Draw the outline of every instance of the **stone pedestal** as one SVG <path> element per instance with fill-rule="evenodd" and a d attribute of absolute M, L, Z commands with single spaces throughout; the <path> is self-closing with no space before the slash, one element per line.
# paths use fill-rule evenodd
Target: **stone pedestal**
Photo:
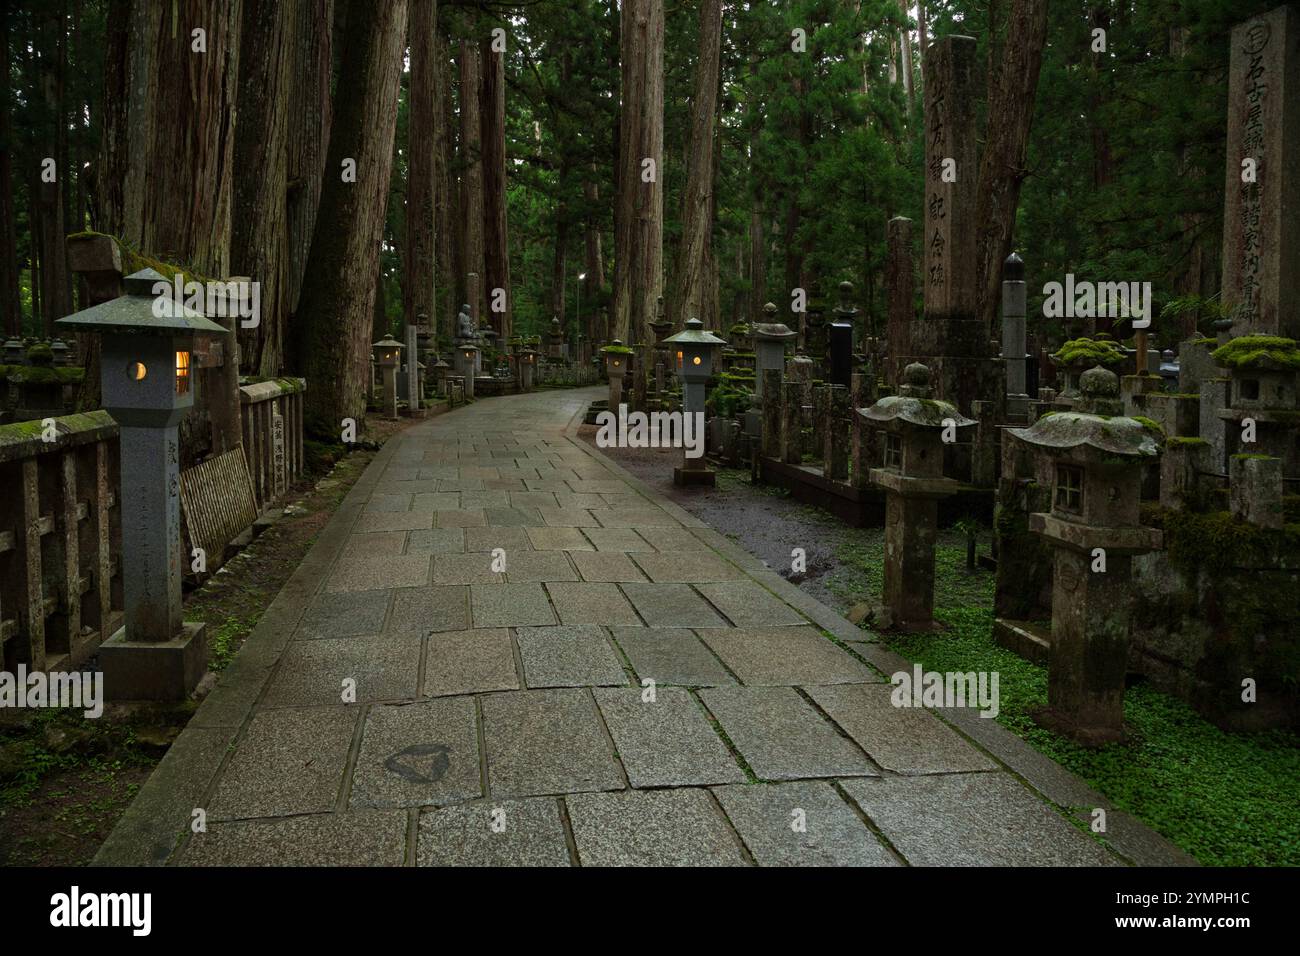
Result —
<path fill-rule="evenodd" d="M 797 382 L 784 382 L 782 395 L 781 452 L 781 460 L 788 464 L 799 464 L 802 459 L 802 417 L 803 386 Z"/>
<path fill-rule="evenodd" d="M 761 450 L 765 457 L 777 459 L 781 457 L 782 435 L 782 393 L 781 370 L 773 368 L 759 369 L 758 381 L 764 382 L 762 405 Z"/>
<path fill-rule="evenodd" d="M 184 622 L 172 639 L 164 641 L 127 640 L 125 627 L 120 629 L 100 646 L 97 653 L 104 676 L 105 696 L 111 700 L 182 700 L 196 687 L 207 671 L 208 647 L 205 623 Z"/>
<path fill-rule="evenodd" d="M 1283 490 L 1283 463 L 1279 458 L 1245 455 L 1235 455 L 1229 460 L 1230 508 L 1233 514 L 1259 527 L 1280 530 L 1284 525 Z"/>
<path fill-rule="evenodd" d="M 827 389 L 828 412 L 825 431 L 825 441 L 823 459 L 823 474 L 828 479 L 842 481 L 848 479 L 848 467 L 851 425 L 848 418 L 849 412 L 848 388 L 840 385 L 829 385 Z"/>
<path fill-rule="evenodd" d="M 383 412 L 386 419 L 395 420 L 399 418 L 398 409 L 397 366 L 382 366 L 382 382 Z"/>

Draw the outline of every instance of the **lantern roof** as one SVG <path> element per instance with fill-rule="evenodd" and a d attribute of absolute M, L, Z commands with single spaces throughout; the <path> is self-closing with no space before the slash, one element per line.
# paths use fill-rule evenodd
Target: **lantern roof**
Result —
<path fill-rule="evenodd" d="M 398 341 L 389 333 L 380 340 L 372 344 L 372 348 L 398 348 L 400 349 L 405 347 L 402 343 Z"/>
<path fill-rule="evenodd" d="M 1069 449 L 1086 446 L 1111 455 L 1130 458 L 1151 457 L 1159 454 L 1157 426 L 1120 414 L 1118 377 L 1107 369 L 1097 366 L 1080 375 L 1080 397 L 1074 410 L 1049 413 L 1026 429 L 1010 429 L 1012 433 L 1031 445 L 1044 448 Z"/>
<path fill-rule="evenodd" d="M 859 410 L 859 416 L 870 422 L 885 424 L 897 421 L 920 428 L 943 428 L 948 421 L 960 429 L 977 424 L 975 420 L 964 417 L 950 402 L 930 398 L 930 369 L 921 363 L 911 363 L 904 369 L 902 382 L 898 394 L 882 398 L 869 407 Z"/>
<path fill-rule="evenodd" d="M 751 326 L 752 333 L 756 339 L 763 341 L 785 341 L 796 337 L 797 333 L 783 323 L 756 323 Z"/>
<path fill-rule="evenodd" d="M 227 332 L 224 327 L 172 298 L 170 294 L 154 295 L 156 283 L 172 284 L 156 270 L 147 268 L 124 278 L 125 294 L 58 320 L 57 324 L 78 332 L 100 331 L 104 333 L 162 335 L 181 333 L 198 334 L 223 334 Z M 163 299 L 168 303 L 162 316 L 155 314 L 155 303 Z"/>
<path fill-rule="evenodd" d="M 706 345 L 711 346 L 724 345 L 728 342 L 703 329 L 703 323 L 697 318 L 691 318 L 686 321 L 684 330 L 663 340 L 665 344 L 696 345 Z"/>

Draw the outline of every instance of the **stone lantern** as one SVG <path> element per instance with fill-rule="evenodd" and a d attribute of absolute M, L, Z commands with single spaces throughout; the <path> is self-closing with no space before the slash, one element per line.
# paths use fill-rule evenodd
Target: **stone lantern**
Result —
<path fill-rule="evenodd" d="M 465 387 L 465 396 L 467 400 L 474 397 L 474 383 L 477 372 L 480 352 L 478 346 L 468 339 L 459 343 L 454 351 L 453 364 L 456 375 L 464 377 Z"/>
<path fill-rule="evenodd" d="M 531 391 L 534 386 L 537 364 L 541 354 L 529 346 L 523 346 L 518 355 L 522 391 Z"/>
<path fill-rule="evenodd" d="M 440 356 L 436 356 L 437 360 L 433 367 L 436 393 L 443 396 L 447 395 L 447 375 L 452 366 Z"/>
<path fill-rule="evenodd" d="M 1160 531 L 1139 525 L 1140 492 L 1145 462 L 1159 455 L 1158 437 L 1138 420 L 1121 416 L 1119 377 L 1099 365 L 1081 374 L 1079 381 L 1080 396 L 1073 409 L 1042 418 L 1028 429 L 1012 429 L 1010 433 L 1049 459 L 1053 479 L 1051 512 L 1030 514 L 1028 526 L 1054 548 L 1052 645 L 1048 679 L 1048 710 L 1039 717 L 1040 722 L 1091 746 L 1122 738 L 1122 704 L 1128 655 L 1132 556 L 1161 548 Z"/>
<path fill-rule="evenodd" d="M 226 335 L 224 327 L 173 300 L 169 291 L 156 296 L 155 287 L 172 288 L 158 272 L 148 268 L 123 279 L 125 294 L 59 320 L 58 324 L 72 332 L 101 333 L 101 384 L 103 405 L 120 426 L 121 492 L 120 496 L 125 624 L 98 649 L 108 697 L 115 699 L 184 699 L 207 671 L 205 624 L 182 621 L 178 424 L 192 406 L 191 347 L 196 334 Z"/>
<path fill-rule="evenodd" d="M 786 344 L 797 337 L 797 333 L 784 324 L 776 321 L 778 309 L 774 303 L 769 302 L 763 308 L 765 322 L 754 324 L 752 328 L 752 334 L 755 341 L 756 357 L 755 394 L 758 399 L 762 398 L 764 371 L 768 369 L 776 369 L 781 371 L 784 378 Z"/>
<path fill-rule="evenodd" d="M 549 356 L 553 359 L 563 359 L 564 334 L 558 317 L 553 317 L 548 335 L 549 347 Z"/>
<path fill-rule="evenodd" d="M 1230 454 L 1266 455 L 1281 460 L 1284 475 L 1300 478 L 1300 447 L 1295 438 L 1300 425 L 1300 390 L 1296 387 L 1300 374 L 1300 348 L 1293 339 L 1270 336 L 1242 336 L 1215 350 L 1212 357 L 1219 366 L 1227 370 L 1231 380 L 1227 408 L 1219 410 L 1219 417 L 1228 423 L 1227 432 Z"/>
<path fill-rule="evenodd" d="M 683 433 L 687 427 L 686 416 L 692 416 L 692 427 L 696 429 L 695 434 L 702 434 L 706 399 L 706 385 L 710 377 L 714 359 L 720 347 L 728 343 L 704 329 L 699 318 L 690 318 L 685 324 L 684 330 L 664 340 L 665 344 L 680 356 L 680 372 L 683 390 L 682 408 L 683 414 Z M 716 484 L 716 474 L 708 468 L 702 456 L 694 459 L 684 456 L 682 466 L 674 469 L 674 483 L 678 485 L 705 484 L 710 486 Z"/>
<path fill-rule="evenodd" d="M 858 413 L 863 424 L 882 433 L 880 466 L 869 470 L 869 479 L 887 491 L 884 581 L 884 602 L 890 611 L 893 628 L 906 631 L 927 631 L 933 628 L 934 556 L 939 500 L 957 492 L 959 482 L 943 475 L 944 443 L 956 441 L 958 431 L 977 424 L 974 420 L 963 417 L 952 404 L 930 398 L 930 370 L 919 362 L 906 366 L 898 394 L 884 397 Z"/>
<path fill-rule="evenodd" d="M 4 342 L 3 348 L 4 352 L 4 363 L 8 365 L 20 365 L 24 363 L 25 347 L 21 339 L 15 338 L 10 338 Z"/>
<path fill-rule="evenodd" d="M 371 346 L 382 377 L 383 408 L 385 417 L 392 420 L 398 420 L 397 401 L 397 373 L 401 363 L 401 353 L 404 346 L 389 334 Z"/>
<path fill-rule="evenodd" d="M 55 338 L 52 342 L 50 347 L 53 358 L 53 365 L 56 367 L 66 367 L 69 363 L 69 346 L 60 338 Z"/>
<path fill-rule="evenodd" d="M 625 345 L 616 337 L 612 342 L 601 350 L 605 357 L 606 372 L 609 383 L 609 409 L 617 414 L 618 409 L 622 401 L 623 382 L 628 370 L 628 363 L 634 351 Z"/>

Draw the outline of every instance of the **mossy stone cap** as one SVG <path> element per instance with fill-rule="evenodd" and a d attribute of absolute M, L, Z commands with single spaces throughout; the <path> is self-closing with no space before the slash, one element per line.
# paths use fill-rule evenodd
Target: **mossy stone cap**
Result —
<path fill-rule="evenodd" d="M 1219 366 L 1227 368 L 1253 368 L 1269 370 L 1300 370 L 1300 350 L 1295 339 L 1269 335 L 1248 335 L 1233 339 L 1215 350 L 1210 356 Z"/>
<path fill-rule="evenodd" d="M 228 331 L 202 314 L 167 296 L 170 305 L 161 316 L 154 314 L 155 301 L 163 297 L 155 294 L 154 289 L 159 282 L 171 287 L 171 282 L 154 269 L 147 268 L 123 278 L 125 294 L 58 320 L 56 324 L 82 332 L 94 331 L 123 334 L 153 334 L 198 333 L 224 334 Z"/>

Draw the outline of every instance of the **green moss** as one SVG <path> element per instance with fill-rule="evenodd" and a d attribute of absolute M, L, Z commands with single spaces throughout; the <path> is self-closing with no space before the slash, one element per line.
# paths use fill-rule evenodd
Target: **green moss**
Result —
<path fill-rule="evenodd" d="M 1176 445 L 1185 446 L 1204 446 L 1209 444 L 1206 440 L 1196 437 L 1175 436 L 1166 439 L 1166 446 L 1172 446 Z"/>
<path fill-rule="evenodd" d="M 14 366 L 9 368 L 8 380 L 17 384 L 43 385 L 64 384 L 78 384 L 84 377 L 84 369 L 76 367 Z"/>
<path fill-rule="evenodd" d="M 1062 365 L 1100 365 L 1105 366 L 1117 364 L 1124 361 L 1126 357 L 1121 347 L 1114 342 L 1106 339 L 1093 339 L 1083 337 L 1068 341 L 1051 357 Z"/>
<path fill-rule="evenodd" d="M 1160 438 L 1164 438 L 1164 432 L 1163 428 L 1160 424 L 1149 418 L 1142 416 L 1132 416 L 1132 418 L 1153 434 Z"/>
<path fill-rule="evenodd" d="M 1271 565 L 1278 555 L 1300 556 L 1300 525 L 1287 524 L 1281 530 L 1261 528 L 1238 518 L 1228 511 L 1200 513 L 1187 511 L 1165 511 L 1162 523 L 1165 533 L 1165 546 L 1171 562 L 1185 573 L 1194 574 L 1203 569 L 1215 573 L 1234 567 L 1258 567 Z"/>
<path fill-rule="evenodd" d="M 1296 370 L 1300 370 L 1300 349 L 1294 339 L 1265 335 L 1249 335 L 1239 337 L 1216 349 L 1211 356 L 1215 362 L 1221 366 L 1232 368 L 1248 368 L 1263 365 Z"/>
<path fill-rule="evenodd" d="M 629 355 L 634 354 L 634 349 L 627 346 L 618 346 L 610 345 L 605 347 L 600 351 L 607 353 Z"/>

